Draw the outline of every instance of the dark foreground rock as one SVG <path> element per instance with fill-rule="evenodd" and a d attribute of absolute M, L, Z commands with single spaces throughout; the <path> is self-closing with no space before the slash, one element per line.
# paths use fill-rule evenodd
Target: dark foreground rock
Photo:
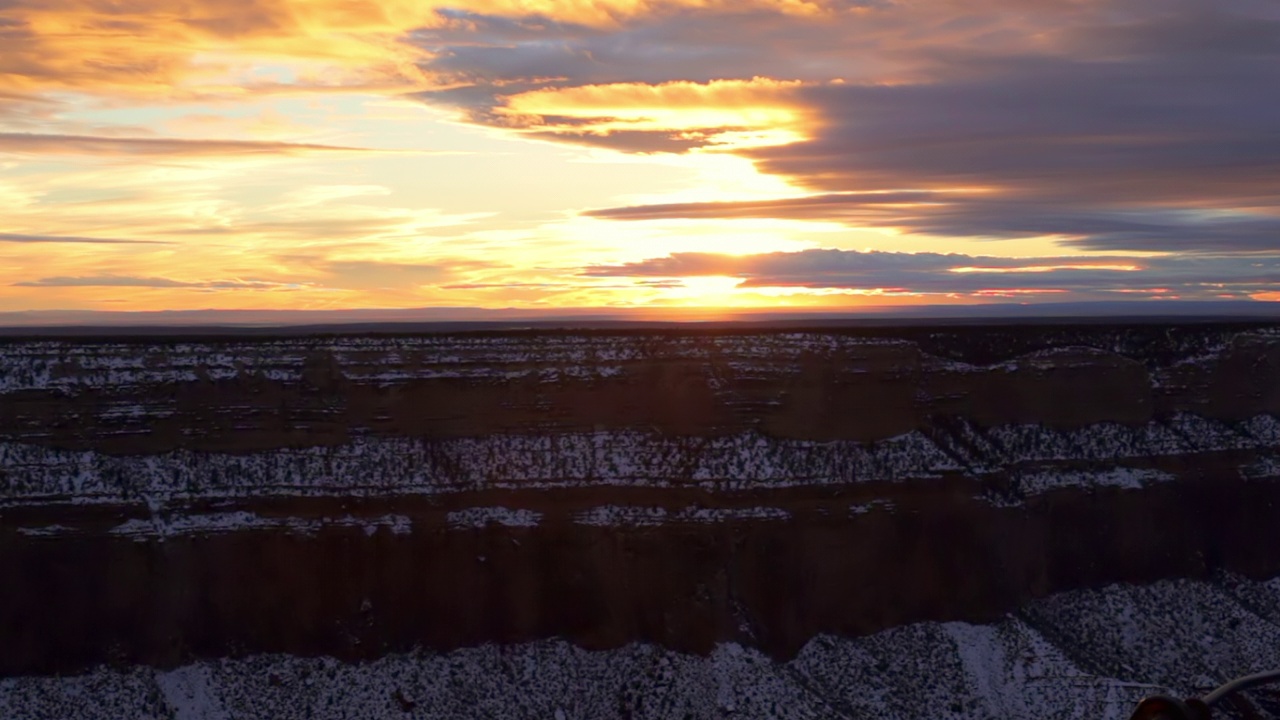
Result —
<path fill-rule="evenodd" d="M 1158 692 L 1186 695 L 1203 692 L 1224 677 L 1280 665 L 1280 582 L 1253 583 L 1226 574 L 1211 581 L 1164 581 L 1141 587 L 1118 585 L 1059 594 L 989 624 L 917 623 L 862 637 L 816 636 L 793 658 L 783 663 L 735 642 L 717 645 L 706 655 L 683 654 L 654 644 L 630 644 L 611 650 L 587 650 L 563 640 L 471 647 L 443 653 L 424 651 L 389 654 L 368 662 L 344 662 L 328 657 L 269 654 L 201 661 L 166 669 L 124 665 L 100 666 L 80 675 L 0 678 L 0 716 L 30 720 L 271 720 L 541 718 L 664 720 L 668 718 L 874 718 L 878 720 L 1040 720 L 1044 718 L 1124 720 L 1140 698 Z M 1277 708 L 1272 698 L 1255 694 L 1250 704 L 1263 711 Z"/>

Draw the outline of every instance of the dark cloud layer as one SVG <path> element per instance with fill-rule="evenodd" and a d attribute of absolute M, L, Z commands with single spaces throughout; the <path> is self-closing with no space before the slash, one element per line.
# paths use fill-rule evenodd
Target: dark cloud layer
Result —
<path fill-rule="evenodd" d="M 631 18 L 618 26 L 604 29 L 563 22 L 540 15 L 510 18 L 459 11 L 444 12 L 445 25 L 416 33 L 412 41 L 433 54 L 424 69 L 449 84 L 420 96 L 431 102 L 462 108 L 478 118 L 493 119 L 491 109 L 502 104 L 503 97 L 534 89 L 630 82 L 657 84 L 674 80 L 706 82 L 720 78 L 805 77 L 820 80 L 851 71 L 847 61 L 840 56 L 846 40 L 831 27 L 827 18 L 788 17 L 772 11 L 707 12 L 674 6 L 662 12 Z"/>
<path fill-rule="evenodd" d="M 445 25 L 415 39 L 434 56 L 425 69 L 453 83 L 423 99 L 462 108 L 476 121 L 538 129 L 555 118 L 516 118 L 501 112 L 509 98 L 530 90 L 630 82 L 652 83 L 762 77 L 805 81 L 780 99 L 806 110 L 803 141 L 742 151 L 764 172 L 787 177 L 814 197 L 765 203 L 690 204 L 601 210 L 593 215 L 614 219 L 770 217 L 831 220 L 930 235 L 1000 238 L 1054 236 L 1092 251 L 1280 252 L 1280 5 L 1270 0 L 1032 0 L 1025 2 L 931 0 L 831 5 L 817 16 L 794 16 L 758 9 L 738 13 L 661 10 L 610 28 L 589 28 L 538 17 L 500 18 L 456 12 Z M 714 140 L 714 133 L 566 131 L 549 136 L 636 152 L 683 152 Z M 930 192 L 929 201 L 914 205 L 874 202 L 864 194 L 909 192 Z"/>
<path fill-rule="evenodd" d="M 1068 292 L 1080 297 L 1100 293 L 1130 293 L 1177 296 L 1185 298 L 1236 297 L 1280 291 L 1280 259 L 1249 257 L 1188 257 L 1128 258 L 1115 256 L 1024 258 L 990 257 L 932 253 L 861 252 L 825 249 L 737 256 L 711 253 L 681 253 L 632 263 L 592 266 L 582 273 L 594 277 L 647 277 L 670 278 L 709 276 L 740 277 L 740 287 L 799 287 L 815 289 L 876 290 L 915 293 L 967 295 L 1017 291 Z"/>
<path fill-rule="evenodd" d="M 763 201 L 660 204 L 603 209 L 585 213 L 593 217 L 618 220 L 786 218 L 792 219 L 838 221 L 857 226 L 892 227 L 914 233 L 942 236 L 1005 239 L 1038 236 L 1062 235 L 1066 244 L 1094 250 L 1213 252 L 1273 252 L 1280 248 L 1280 215 L 1258 212 L 1218 211 L 1110 203 L 1083 204 L 933 191 L 929 192 L 841 193 Z"/>
<path fill-rule="evenodd" d="M 923 187 L 942 194 L 942 204 L 890 219 L 892 225 L 926 233 L 1004 237 L 1065 234 L 1088 248 L 1118 250 L 1273 250 L 1280 246 L 1280 216 L 1273 214 L 1280 186 L 1280 97 L 1267 89 L 1280 86 L 1280 55 L 1254 58 L 1195 59 L 1163 57 L 1155 60 L 1014 62 L 987 68 L 982 75 L 919 86 L 814 88 L 808 91 L 827 117 L 843 118 L 819 129 L 812 139 L 794 145 L 756 150 L 752 154 L 764 171 L 789 176 L 816 192 L 841 192 Z M 986 192 L 977 198 L 953 192 L 958 188 L 978 188 Z"/>

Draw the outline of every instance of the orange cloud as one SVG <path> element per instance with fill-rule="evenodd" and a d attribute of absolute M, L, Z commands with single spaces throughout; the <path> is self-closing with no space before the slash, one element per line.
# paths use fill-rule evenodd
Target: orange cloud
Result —
<path fill-rule="evenodd" d="M 20 0 L 5 9 L 12 21 L 0 34 L 5 50 L 0 59 L 0 86 L 23 90 L 70 89 L 85 91 L 118 91 L 122 89 L 156 95 L 192 90 L 188 81 L 215 87 L 224 82 L 235 86 L 234 68 L 246 61 L 261 62 L 285 58 L 328 62 L 336 66 L 361 68 L 364 82 L 394 78 L 404 83 L 414 80 L 413 60 L 418 51 L 388 40 L 411 26 L 424 11 L 411 11 L 411 3 L 392 3 L 283 0 L 186 0 L 129 0 L 113 3 L 84 0 Z"/>
<path fill-rule="evenodd" d="M 439 10 L 513 17 L 549 17 L 560 21 L 599 26 L 615 25 L 632 16 L 691 8 L 713 10 L 767 7 L 790 13 L 818 13 L 822 4 L 800 0 L 603 0 L 265 0 L 13 0 L 5 5 L 5 23 L 0 28 L 0 90 L 31 92 L 52 89 L 103 92 L 126 90 L 153 96 L 236 94 L 255 87 L 282 90 L 298 85 L 315 89 L 336 85 L 405 90 L 431 84 L 419 65 L 429 54 L 406 40 L 413 30 L 467 21 L 440 14 Z M 289 82 L 271 81 L 253 77 L 252 67 L 271 62 L 297 64 Z"/>
<path fill-rule="evenodd" d="M 541 132 L 606 135 L 617 131 L 683 133 L 714 143 L 723 135 L 725 141 L 739 144 L 780 144 L 801 139 L 805 111 L 790 95 L 803 83 L 760 78 L 747 80 L 717 80 L 706 83 L 678 81 L 659 84 L 629 83 L 541 89 L 507 97 L 505 105 L 495 112 L 514 125 L 533 128 Z"/>

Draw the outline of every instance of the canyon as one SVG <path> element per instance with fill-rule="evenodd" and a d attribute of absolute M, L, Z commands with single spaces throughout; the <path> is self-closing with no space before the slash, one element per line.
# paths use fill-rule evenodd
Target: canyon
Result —
<path fill-rule="evenodd" d="M 413 333 L 12 336 L 0 340 L 0 711 L 13 718 L 672 717 L 1123 717 L 1143 694 L 1199 692 L 1234 674 L 1280 666 L 1280 335 L 1277 323 L 1151 322 L 811 328 L 593 328 Z"/>

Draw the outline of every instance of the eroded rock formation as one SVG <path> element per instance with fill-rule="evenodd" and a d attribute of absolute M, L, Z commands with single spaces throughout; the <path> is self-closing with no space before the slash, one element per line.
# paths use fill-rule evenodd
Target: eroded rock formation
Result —
<path fill-rule="evenodd" d="M 1034 610 L 1102 588 L 1194 578 L 1191 587 L 1245 586 L 1280 574 L 1280 332 L 1268 325 L 1147 325 L 786 331 L 583 331 L 261 338 L 13 339 L 0 343 L 0 578 L 0 674 L 15 677 L 86 671 L 102 663 L 220 674 L 200 662 L 274 654 L 391 663 L 425 652 L 458 659 L 487 643 L 574 653 L 607 649 L 612 657 L 747 657 L 785 670 L 833 642 L 841 654 L 926 623 L 1023 624 L 1078 672 L 1139 682 L 1189 684 L 1150 676 L 1058 635 Z M 420 687 L 387 707 L 434 717 Z M 17 702 L 41 680 L 0 684 L 0 702 Z M 849 688 L 826 695 L 802 684 L 834 707 L 852 702 Z M 945 633 L 1006 632 L 947 624 Z"/>

